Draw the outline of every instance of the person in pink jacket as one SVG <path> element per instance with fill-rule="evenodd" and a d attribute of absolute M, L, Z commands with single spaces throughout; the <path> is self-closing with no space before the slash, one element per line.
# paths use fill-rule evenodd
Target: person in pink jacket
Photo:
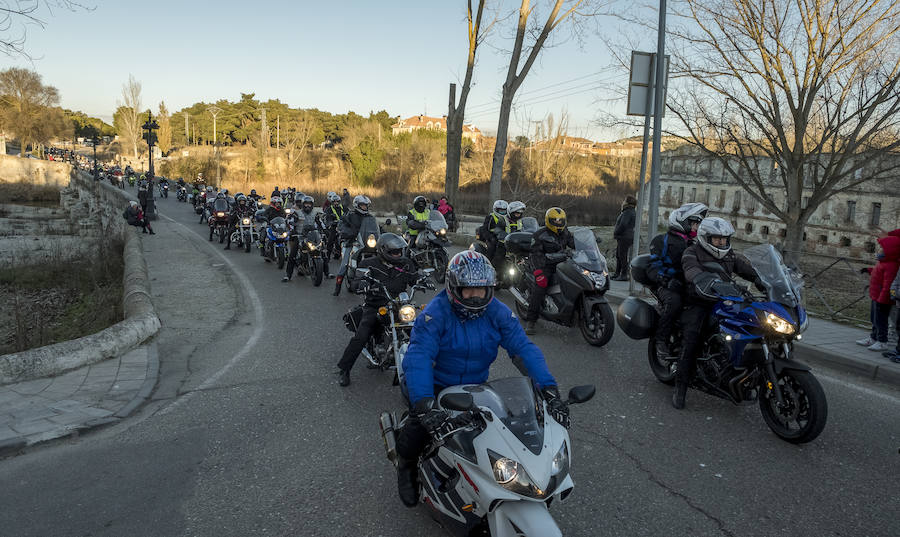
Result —
<path fill-rule="evenodd" d="M 881 352 L 889 350 L 887 342 L 889 316 L 893 301 L 890 292 L 891 286 L 900 268 L 900 237 L 890 234 L 885 237 L 879 238 L 878 242 L 882 249 L 882 253 L 878 257 L 878 261 L 875 267 L 869 270 L 870 275 L 869 294 L 872 301 L 870 312 L 870 316 L 872 323 L 872 330 L 869 337 L 858 340 L 857 344 L 865 346 L 870 350 Z"/>

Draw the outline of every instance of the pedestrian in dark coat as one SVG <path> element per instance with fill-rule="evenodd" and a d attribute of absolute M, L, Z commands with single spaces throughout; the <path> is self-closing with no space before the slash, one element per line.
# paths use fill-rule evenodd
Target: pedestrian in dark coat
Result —
<path fill-rule="evenodd" d="M 617 218 L 614 229 L 613 238 L 617 241 L 616 254 L 617 265 L 615 273 L 612 278 L 613 280 L 622 281 L 628 280 L 628 266 L 630 257 L 629 252 L 633 242 L 633 235 L 636 218 L 635 209 L 637 201 L 634 196 L 627 195 L 622 205 L 622 209 Z"/>

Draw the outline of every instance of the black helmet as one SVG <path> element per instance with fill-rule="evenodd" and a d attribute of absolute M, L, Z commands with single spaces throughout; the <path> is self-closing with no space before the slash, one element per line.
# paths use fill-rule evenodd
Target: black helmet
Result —
<path fill-rule="evenodd" d="M 251 195 L 255 195 L 257 194 L 255 189 L 251 189 L 250 194 Z"/>
<path fill-rule="evenodd" d="M 427 205 L 427 201 L 425 197 L 420 195 L 416 197 L 413 201 L 413 205 L 414 209 L 418 212 L 423 212 Z"/>
<path fill-rule="evenodd" d="M 239 204 L 244 205 L 246 204 L 247 200 L 246 196 L 243 194 L 238 194 L 235 199 Z"/>
<path fill-rule="evenodd" d="M 225 195 L 223 192 L 218 192 L 216 196 L 217 199 L 225 199 L 226 196 Z"/>
<path fill-rule="evenodd" d="M 398 264 L 404 260 L 404 252 L 408 245 L 406 241 L 399 235 L 392 233 L 384 233 L 377 239 L 376 250 L 379 256 L 385 263 L 392 264 Z"/>

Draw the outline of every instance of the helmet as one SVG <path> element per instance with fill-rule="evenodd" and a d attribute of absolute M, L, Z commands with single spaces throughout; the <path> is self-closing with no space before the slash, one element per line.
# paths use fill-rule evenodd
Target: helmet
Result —
<path fill-rule="evenodd" d="M 425 197 L 420 195 L 414 198 L 413 202 L 413 206 L 416 211 L 420 212 L 424 211 L 427 205 L 427 201 Z"/>
<path fill-rule="evenodd" d="M 691 233 L 691 222 L 701 222 L 707 213 L 708 207 L 702 203 L 688 203 L 671 212 L 669 219 L 669 228 L 675 231 L 686 233 Z"/>
<path fill-rule="evenodd" d="M 364 215 L 368 215 L 369 211 L 370 200 L 367 196 L 361 195 L 356 195 L 353 200 L 353 205 L 356 211 Z M 361 208 L 360 205 L 366 205 L 365 209 Z"/>
<path fill-rule="evenodd" d="M 224 193 L 222 192 L 220 192 L 216 194 L 216 199 L 225 199 L 226 197 Z"/>
<path fill-rule="evenodd" d="M 482 315 L 493 298 L 496 275 L 493 267 L 485 255 L 471 250 L 465 250 L 453 256 L 449 261 L 446 273 L 447 292 L 453 311 L 462 319 L 473 319 Z M 474 298 L 462 298 L 462 289 L 473 287 L 485 288 L 486 292 L 484 297 Z"/>
<path fill-rule="evenodd" d="M 250 194 L 251 195 L 256 195 L 257 193 L 255 189 L 251 189 Z"/>
<path fill-rule="evenodd" d="M 395 265 L 402 262 L 404 251 L 408 245 L 406 241 L 399 235 L 392 233 L 384 233 L 377 239 L 376 250 L 380 258 L 386 263 Z"/>
<path fill-rule="evenodd" d="M 723 219 L 718 217 L 710 217 L 702 220 L 697 232 L 697 241 L 703 249 L 718 259 L 722 259 L 731 251 L 730 238 L 735 232 L 734 228 L 730 223 Z M 725 247 L 721 248 L 712 245 L 711 240 L 714 237 L 725 237 L 727 240 Z"/>
<path fill-rule="evenodd" d="M 213 191 L 213 187 L 211 186 L 207 186 L 206 189 L 207 192 L 211 192 Z"/>
<path fill-rule="evenodd" d="M 566 229 L 566 213 L 562 208 L 556 207 L 550 207 L 545 213 L 545 226 L 551 231 L 557 234 Z"/>
<path fill-rule="evenodd" d="M 242 205 L 246 204 L 247 199 L 245 195 L 241 194 L 238 194 L 235 199 L 238 203 Z"/>
<path fill-rule="evenodd" d="M 281 197 L 277 196 L 273 196 L 270 201 L 271 206 L 280 209 L 282 205 L 282 201 Z"/>
<path fill-rule="evenodd" d="M 497 214 L 502 216 L 506 216 L 508 209 L 508 203 L 503 200 L 496 200 L 493 205 L 493 212 Z"/>
<path fill-rule="evenodd" d="M 280 189 L 276 184 L 273 190 L 276 191 L 280 191 Z"/>
<path fill-rule="evenodd" d="M 226 195 L 228 194 L 228 190 L 227 188 L 223 188 L 220 192 Z"/>
<path fill-rule="evenodd" d="M 514 201 L 508 204 L 508 216 L 511 221 L 516 222 L 524 216 L 524 211 L 526 207 L 525 203 L 518 201 Z"/>
<path fill-rule="evenodd" d="M 340 197 L 336 192 L 332 191 L 331 191 L 327 193 L 327 199 L 332 202 L 340 202 Z"/>
<path fill-rule="evenodd" d="M 297 198 L 302 200 L 302 211 L 308 214 L 312 212 L 314 205 L 314 199 L 310 196 L 304 196 L 301 198 Z"/>

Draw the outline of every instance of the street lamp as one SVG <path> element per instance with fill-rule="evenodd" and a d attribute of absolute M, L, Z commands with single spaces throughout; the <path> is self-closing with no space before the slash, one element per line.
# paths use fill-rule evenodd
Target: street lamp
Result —
<path fill-rule="evenodd" d="M 97 157 L 96 153 L 99 140 L 99 129 L 93 127 L 91 132 L 93 140 L 93 170 L 94 180 L 98 182 L 99 178 L 97 164 Z M 73 156 L 74 159 L 74 153 Z"/>
<path fill-rule="evenodd" d="M 153 131 L 159 128 L 158 123 L 152 118 L 152 114 L 148 109 L 148 121 L 141 127 L 147 132 L 143 135 L 148 144 L 149 154 L 148 187 L 150 192 L 149 193 L 147 205 L 147 216 L 154 221 L 157 217 L 155 206 L 154 177 L 155 177 L 152 158 L 154 145 L 157 141 L 157 137 Z"/>

